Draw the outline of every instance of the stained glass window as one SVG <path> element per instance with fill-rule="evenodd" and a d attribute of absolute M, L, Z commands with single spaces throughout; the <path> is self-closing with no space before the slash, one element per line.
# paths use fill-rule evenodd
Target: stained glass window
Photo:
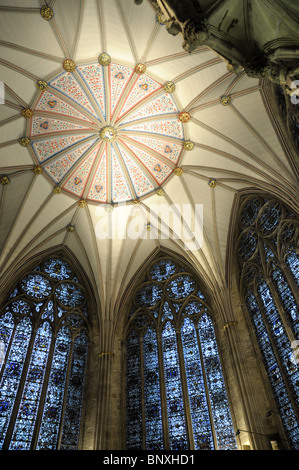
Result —
<path fill-rule="evenodd" d="M 5 349 L 5 357 L 0 372 L 0 448 L 12 450 L 57 449 L 78 449 L 80 425 L 88 347 L 88 318 L 86 314 L 86 301 L 84 289 L 78 282 L 78 278 L 67 261 L 61 258 L 53 256 L 34 268 L 31 272 L 26 273 L 13 288 L 0 312 L 0 337 Z"/>
<path fill-rule="evenodd" d="M 248 198 L 242 203 L 240 219 L 240 232 L 238 236 L 237 248 L 243 297 L 245 301 L 273 392 L 286 436 L 292 449 L 299 449 L 299 417 L 298 413 L 299 371 L 298 362 L 293 353 L 293 346 L 299 339 L 299 310 L 298 306 L 299 258 L 295 248 L 298 244 L 298 219 L 291 210 L 281 203 L 275 200 L 258 197 Z M 251 233 L 255 234 L 255 248 L 250 251 L 251 241 Z"/>
<path fill-rule="evenodd" d="M 136 289 L 130 314 L 127 338 L 127 449 L 206 450 L 217 449 L 221 450 L 237 448 L 227 394 L 220 362 L 212 317 L 204 295 L 193 276 L 184 270 L 173 260 L 163 257 L 158 259 L 150 266 L 145 281 Z"/>

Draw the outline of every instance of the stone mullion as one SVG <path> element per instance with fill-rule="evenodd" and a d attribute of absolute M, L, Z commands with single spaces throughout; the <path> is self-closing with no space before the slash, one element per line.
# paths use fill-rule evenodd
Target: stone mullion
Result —
<path fill-rule="evenodd" d="M 183 395 L 183 399 L 185 414 L 187 434 L 188 444 L 188 448 L 193 451 L 195 447 L 194 444 L 194 440 L 192 422 L 190 408 L 189 395 L 186 374 L 184 356 L 182 341 L 181 334 L 181 330 L 176 327 L 176 334 L 179 362 L 181 380 Z"/>
<path fill-rule="evenodd" d="M 36 325 L 32 331 L 31 336 L 28 347 L 26 357 L 24 364 L 23 369 L 16 396 L 13 408 L 10 419 L 10 422 L 6 434 L 5 441 L 4 439 L 2 450 L 7 450 L 9 447 L 13 432 L 22 396 L 31 359 L 32 353 L 33 348 L 37 332 L 38 326 L 40 325 Z"/>
<path fill-rule="evenodd" d="M 57 443 L 57 450 L 60 450 L 61 442 L 62 438 L 63 424 L 66 407 L 66 402 L 70 377 L 71 370 L 72 360 L 74 345 L 74 338 L 72 338 L 70 351 L 69 354 L 69 361 L 67 369 L 66 379 L 64 393 L 62 407 L 62 411 L 60 420 L 58 436 Z"/>
<path fill-rule="evenodd" d="M 35 450 L 38 440 L 39 432 L 42 420 L 43 413 L 46 396 L 48 385 L 49 378 L 51 370 L 52 363 L 56 339 L 56 335 L 52 334 L 51 342 L 48 355 L 48 359 L 45 374 L 43 381 L 42 389 L 40 397 L 40 401 L 36 418 L 32 441 L 31 446 L 31 450 Z"/>
<path fill-rule="evenodd" d="M 260 299 L 259 294 L 255 291 L 255 295 L 259 308 L 261 312 L 264 323 L 267 333 L 269 337 L 271 346 L 274 352 L 275 358 L 282 376 L 284 384 L 287 390 L 288 396 L 291 402 L 294 411 L 298 419 L 299 419 L 297 407 L 296 403 L 293 397 L 293 393 L 291 389 L 290 389 L 288 377 L 286 376 L 284 366 L 282 362 L 278 350 L 277 352 L 277 347 L 273 338 L 271 327 L 265 314 L 265 310 Z"/>
<path fill-rule="evenodd" d="M 280 264 L 280 268 L 282 269 L 284 276 L 285 276 L 292 294 L 296 300 L 296 301 L 299 306 L 299 297 L 298 288 L 294 280 L 293 276 L 290 271 L 287 265 L 288 264 L 284 262 Z"/>
<path fill-rule="evenodd" d="M 288 337 L 291 343 L 295 340 L 295 338 L 292 330 L 287 320 L 284 312 L 284 308 L 281 301 L 278 293 L 273 283 L 273 282 L 272 278 L 265 278 L 266 282 L 279 314 L 281 320 L 286 331 Z"/>
<path fill-rule="evenodd" d="M 140 336 L 140 363 L 141 383 L 141 403 L 142 423 L 142 447 L 145 451 L 146 447 L 146 429 L 145 408 L 145 387 L 144 372 L 144 368 L 143 347 L 143 336 Z"/>
<path fill-rule="evenodd" d="M 198 327 L 198 325 L 196 325 L 195 329 L 196 331 L 197 343 L 199 354 L 200 361 L 203 377 L 205 392 L 208 406 L 208 410 L 210 419 L 211 426 L 215 450 L 218 450 L 218 445 L 217 441 L 215 428 L 214 421 L 212 413 L 212 408 L 209 393 L 208 383 L 206 374 L 205 369 L 204 360 L 201 345 Z"/>
<path fill-rule="evenodd" d="M 162 344 L 162 332 L 157 333 L 158 354 L 159 368 L 160 384 L 161 406 L 162 419 L 163 437 L 163 445 L 164 449 L 169 449 L 170 447 L 169 433 L 167 408 L 166 393 L 165 379 L 164 370 L 163 351 Z"/>

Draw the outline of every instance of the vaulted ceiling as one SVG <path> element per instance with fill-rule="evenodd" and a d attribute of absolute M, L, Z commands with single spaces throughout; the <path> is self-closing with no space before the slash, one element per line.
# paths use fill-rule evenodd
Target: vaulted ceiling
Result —
<path fill-rule="evenodd" d="M 84 268 L 106 314 L 116 311 L 128 284 L 136 271 L 156 249 L 165 248 L 179 253 L 193 264 L 210 288 L 217 289 L 225 283 L 229 234 L 236 195 L 242 191 L 255 189 L 294 195 L 297 188 L 290 157 L 261 81 L 249 77 L 242 71 L 237 75 L 228 71 L 226 62 L 206 46 L 200 47 L 190 54 L 182 49 L 182 38 L 170 36 L 148 1 L 136 6 L 132 0 L 52 0 L 47 3 L 55 13 L 51 19 L 43 19 L 40 10 L 45 2 L 36 0 L 0 0 L 0 76 L 5 85 L 5 104 L 1 106 L 0 175 L 5 176 L 0 187 L 0 274 L 3 278 L 26 260 L 44 250 L 63 245 L 72 251 Z M 194 220 L 203 221 L 202 241 L 197 232 L 193 246 L 185 240 L 194 234 Z M 202 204 L 203 214 L 181 217 L 184 205 L 193 209 Z M 173 213 L 169 232 L 164 208 L 171 207 Z M 109 236 L 109 228 L 118 226 L 119 232 Z"/>

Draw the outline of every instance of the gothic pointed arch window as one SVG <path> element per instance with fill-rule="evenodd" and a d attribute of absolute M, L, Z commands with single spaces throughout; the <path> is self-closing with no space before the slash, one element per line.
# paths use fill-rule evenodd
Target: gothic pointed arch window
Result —
<path fill-rule="evenodd" d="M 250 317 L 279 413 L 290 447 L 294 449 L 299 449 L 299 373 L 298 360 L 294 352 L 299 343 L 299 314 L 298 301 L 299 265 L 298 248 L 298 219 L 293 211 L 277 200 L 270 198 L 255 197 L 246 197 L 240 208 L 240 214 L 239 233 L 236 246 L 239 269 L 241 292 Z"/>
<path fill-rule="evenodd" d="M 38 450 L 42 449 L 53 450 L 76 450 L 78 446 L 89 333 L 86 294 L 69 262 L 59 256 L 51 256 L 22 276 L 9 294 L 0 312 L 0 340 L 5 353 L 0 364 L 0 449 L 5 450 Z"/>
<path fill-rule="evenodd" d="M 147 272 L 145 281 L 135 289 L 126 337 L 127 351 L 127 422 L 126 445 L 127 449 L 139 449 L 154 450 L 161 449 L 174 450 L 193 449 L 197 450 L 228 449 L 232 450 L 237 448 L 216 338 L 213 315 L 204 296 L 192 274 L 184 269 L 174 260 L 166 257 L 162 257 L 152 263 Z"/>

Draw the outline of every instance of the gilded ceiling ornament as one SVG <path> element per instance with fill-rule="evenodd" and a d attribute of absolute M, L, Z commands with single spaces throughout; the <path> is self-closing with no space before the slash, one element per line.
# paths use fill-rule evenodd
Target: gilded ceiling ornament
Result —
<path fill-rule="evenodd" d="M 156 20 L 158 24 L 163 25 L 166 23 L 166 20 L 163 19 L 163 15 L 159 14 L 156 15 Z"/>
<path fill-rule="evenodd" d="M 51 20 L 53 18 L 54 14 L 53 10 L 49 7 L 49 6 L 45 5 L 40 9 L 40 13 L 43 19 L 47 21 Z"/>
<path fill-rule="evenodd" d="M 134 200 L 131 202 L 135 205 L 139 205 L 140 203 L 141 202 L 137 199 L 135 200 Z"/>
<path fill-rule="evenodd" d="M 223 106 L 227 106 L 231 104 L 231 97 L 229 96 L 224 95 L 225 96 L 223 96 L 220 98 L 220 102 Z"/>
<path fill-rule="evenodd" d="M 185 141 L 183 147 L 184 145 L 184 149 L 188 151 L 190 151 L 194 149 L 194 143 L 190 141 Z"/>
<path fill-rule="evenodd" d="M 171 81 L 168 81 L 164 83 L 164 91 L 168 93 L 173 93 L 175 90 L 175 83 Z"/>
<path fill-rule="evenodd" d="M 65 71 L 70 72 L 74 72 L 76 68 L 76 66 L 75 62 L 71 59 L 66 59 L 63 63 L 63 67 Z"/>
<path fill-rule="evenodd" d="M 84 208 L 87 206 L 87 201 L 83 199 L 81 199 L 78 203 L 79 207 Z"/>
<path fill-rule="evenodd" d="M 19 139 L 19 143 L 23 146 L 27 147 L 30 146 L 31 142 L 31 140 L 27 137 L 23 137 Z"/>
<path fill-rule="evenodd" d="M 109 126 L 104 126 L 100 131 L 100 137 L 103 141 L 107 142 L 115 140 L 116 136 L 116 131 L 113 127 Z"/>
<path fill-rule="evenodd" d="M 146 230 L 149 231 L 152 229 L 152 225 L 148 222 L 146 225 Z"/>
<path fill-rule="evenodd" d="M 191 117 L 189 113 L 185 111 L 179 113 L 179 120 L 182 122 L 187 122 L 189 121 Z"/>
<path fill-rule="evenodd" d="M 27 119 L 28 119 L 32 118 L 33 114 L 33 111 L 29 108 L 24 108 L 22 111 L 22 116 L 26 118 Z"/>
<path fill-rule="evenodd" d="M 183 169 L 179 167 L 178 167 L 174 169 L 174 173 L 179 176 L 181 176 L 183 173 Z"/>
<path fill-rule="evenodd" d="M 163 196 L 164 194 L 164 190 L 162 188 L 158 188 L 156 191 L 156 194 L 159 196 Z"/>
<path fill-rule="evenodd" d="M 68 232 L 72 232 L 76 229 L 75 228 L 74 226 L 70 224 L 70 226 L 69 224 L 66 229 Z"/>
<path fill-rule="evenodd" d="M 140 63 L 135 66 L 135 71 L 137 74 L 141 74 L 145 73 L 146 69 L 146 66 L 144 64 Z"/>
<path fill-rule="evenodd" d="M 48 85 L 46 81 L 42 80 L 38 80 L 36 83 L 36 86 L 39 90 L 44 91 L 47 87 Z"/>
<path fill-rule="evenodd" d="M 0 182 L 2 185 L 6 185 L 10 184 L 10 180 L 8 176 L 4 175 L 3 174 L 0 178 Z"/>
<path fill-rule="evenodd" d="M 210 179 L 208 183 L 210 187 L 214 188 L 215 186 L 216 188 L 217 183 L 218 182 L 214 179 Z"/>
<path fill-rule="evenodd" d="M 53 193 L 56 194 L 60 194 L 62 191 L 60 187 L 59 186 L 55 186 L 53 189 Z"/>
<path fill-rule="evenodd" d="M 105 66 L 109 65 L 111 62 L 111 58 L 109 54 L 105 52 L 104 52 L 99 55 L 98 60 L 100 64 L 100 65 Z"/>
<path fill-rule="evenodd" d="M 34 174 L 38 175 L 42 173 L 43 172 L 43 168 L 41 166 L 37 165 L 35 166 L 34 166 L 33 170 Z"/>

